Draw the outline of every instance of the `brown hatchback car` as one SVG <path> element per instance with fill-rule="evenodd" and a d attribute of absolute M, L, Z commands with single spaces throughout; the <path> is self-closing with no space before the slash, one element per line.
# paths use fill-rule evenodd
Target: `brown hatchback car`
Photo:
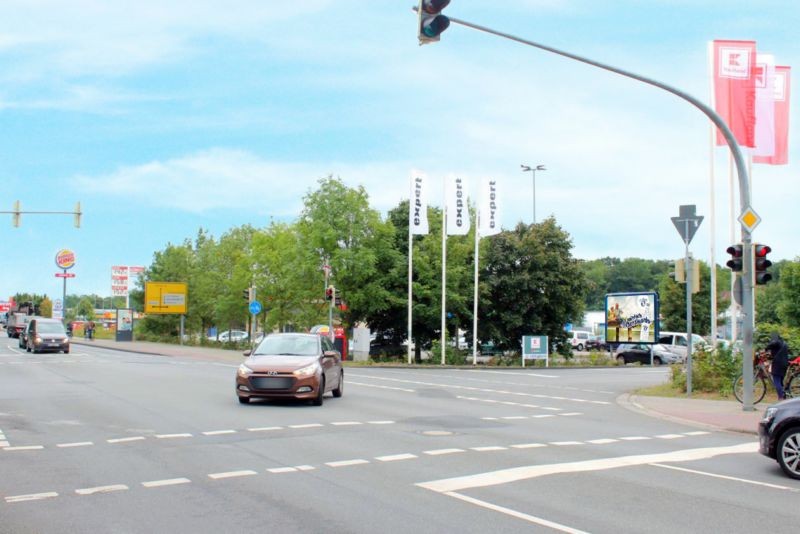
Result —
<path fill-rule="evenodd" d="M 30 320 L 25 332 L 26 351 L 35 353 L 49 351 L 57 352 L 62 351 L 67 355 L 70 351 L 70 342 L 66 332 L 64 326 L 60 320 L 54 319 L 41 318 L 37 317 Z"/>
<path fill-rule="evenodd" d="M 278 333 L 266 336 L 255 349 L 244 353 L 247 358 L 237 371 L 236 380 L 236 391 L 239 402 L 245 404 L 256 398 L 272 399 L 289 398 L 303 400 L 309 400 L 316 406 L 322 406 L 324 395 L 330 390 L 335 398 L 343 395 L 344 377 L 341 356 L 328 337 L 312 334 L 288 333 Z"/>

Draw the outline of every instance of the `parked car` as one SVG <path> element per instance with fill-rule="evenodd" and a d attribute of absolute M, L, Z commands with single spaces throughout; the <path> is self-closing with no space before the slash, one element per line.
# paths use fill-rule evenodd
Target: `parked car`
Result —
<path fill-rule="evenodd" d="M 31 352 L 35 353 L 48 351 L 57 352 L 61 351 L 67 355 L 70 351 L 70 341 L 64 326 L 60 320 L 37 317 L 34 317 L 28 324 L 25 334 L 26 348 L 27 352 Z"/>
<path fill-rule="evenodd" d="M 209 336 L 208 340 L 212 341 L 229 342 L 241 342 L 246 341 L 250 337 L 246 331 L 236 330 L 231 330 L 229 331 L 224 331 L 219 334 L 218 338 L 215 336 Z"/>
<path fill-rule="evenodd" d="M 800 398 L 782 401 L 766 409 L 763 419 L 759 423 L 759 449 L 760 453 L 776 460 L 786 475 L 795 479 L 800 479 Z"/>
<path fill-rule="evenodd" d="M 671 351 L 682 355 L 686 360 L 687 354 L 687 350 L 688 344 L 686 332 L 667 332 L 663 331 L 659 333 L 659 344 L 666 346 Z M 700 336 L 696 334 L 692 334 L 692 353 L 707 348 L 708 346 L 705 340 Z"/>
<path fill-rule="evenodd" d="M 653 365 L 670 364 L 682 363 L 685 359 L 680 354 L 673 352 L 667 347 L 663 345 L 657 344 L 652 345 L 648 344 L 624 344 L 620 344 L 614 355 L 618 363 L 622 365 L 637 362 L 644 364 L 651 364 L 650 348 L 652 347 L 653 355 Z"/>
<path fill-rule="evenodd" d="M 604 336 L 590 336 L 586 343 L 586 349 L 591 351 L 592 350 L 599 350 L 603 351 L 607 350 L 607 345 Z"/>
<path fill-rule="evenodd" d="M 335 398 L 343 395 L 344 377 L 341 356 L 328 337 L 314 334 L 286 333 L 274 333 L 266 336 L 254 350 L 243 352 L 247 359 L 237 370 L 236 381 L 236 392 L 240 403 L 247 404 L 254 398 L 275 399 L 286 398 L 309 400 L 316 406 L 322 406 L 324 395 L 330 390 Z"/>
<path fill-rule="evenodd" d="M 572 331 L 569 335 L 568 339 L 573 349 L 579 351 L 583 351 L 587 346 L 587 341 L 590 339 L 591 335 L 589 332 L 581 331 Z"/>

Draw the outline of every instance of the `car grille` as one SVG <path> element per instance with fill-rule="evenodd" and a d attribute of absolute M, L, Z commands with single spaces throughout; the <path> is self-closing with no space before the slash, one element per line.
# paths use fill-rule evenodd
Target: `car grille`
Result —
<path fill-rule="evenodd" d="M 250 379 L 251 384 L 254 389 L 261 390 L 286 390 L 291 388 L 294 383 L 294 377 L 255 377 Z"/>

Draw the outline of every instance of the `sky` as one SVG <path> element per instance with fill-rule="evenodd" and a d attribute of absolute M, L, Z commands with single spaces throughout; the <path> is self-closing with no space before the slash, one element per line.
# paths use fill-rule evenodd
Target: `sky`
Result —
<path fill-rule="evenodd" d="M 0 211 L 11 211 L 18 200 L 23 211 L 72 211 L 79 201 L 83 212 L 81 228 L 74 228 L 72 215 L 24 214 L 16 229 L 9 213 L 0 214 L 0 300 L 21 292 L 61 296 L 62 287 L 54 257 L 63 248 L 76 254 L 66 292 L 110 296 L 112 265 L 151 265 L 154 252 L 195 237 L 201 227 L 216 237 L 239 225 L 268 226 L 270 221 L 293 222 L 319 179 L 333 174 L 350 187 L 364 186 L 372 206 L 384 214 L 409 196 L 409 172 L 419 168 L 431 178 L 430 204 L 442 206 L 442 180 L 452 172 L 465 180 L 473 202 L 484 177 L 498 181 L 503 228 L 533 221 L 534 178 L 519 165 L 546 165 L 535 177 L 536 220 L 551 216 L 573 238 L 573 255 L 584 260 L 604 257 L 662 259 L 683 257 L 685 245 L 670 220 L 682 205 L 694 205 L 704 220 L 689 248 L 696 257 L 724 265 L 732 238 L 727 149 L 711 149 L 709 120 L 693 106 L 659 89 L 522 44 L 452 23 L 439 42 L 419 47 L 413 0 L 268 2 L 251 0 L 141 0 L 135 4 L 97 0 L 4 0 L 0 6 Z M 709 102 L 708 42 L 715 39 L 753 39 L 780 64 L 800 69 L 797 35 L 800 5 L 792 0 L 727 1 L 452 0 L 444 14 L 648 76 Z M 752 167 L 752 207 L 762 219 L 752 239 L 772 246 L 772 260 L 800 257 L 798 113 L 797 97 L 792 99 L 789 165 Z M 734 179 L 734 218 L 740 215 L 738 180 Z"/>

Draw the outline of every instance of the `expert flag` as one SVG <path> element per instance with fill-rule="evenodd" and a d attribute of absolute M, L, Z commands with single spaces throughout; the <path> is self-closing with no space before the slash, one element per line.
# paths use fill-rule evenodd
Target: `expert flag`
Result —
<path fill-rule="evenodd" d="M 415 170 L 411 172 L 410 185 L 409 220 L 412 235 L 424 235 L 429 233 L 427 195 L 427 176 L 423 173 Z"/>
<path fill-rule="evenodd" d="M 479 233 L 481 237 L 494 235 L 500 232 L 500 210 L 497 180 L 493 179 L 484 179 L 482 185 L 479 224 Z"/>
<path fill-rule="evenodd" d="M 445 203 L 447 211 L 447 235 L 467 235 L 470 229 L 470 218 L 467 200 L 467 188 L 465 179 L 451 175 L 447 177 L 445 187 Z"/>

